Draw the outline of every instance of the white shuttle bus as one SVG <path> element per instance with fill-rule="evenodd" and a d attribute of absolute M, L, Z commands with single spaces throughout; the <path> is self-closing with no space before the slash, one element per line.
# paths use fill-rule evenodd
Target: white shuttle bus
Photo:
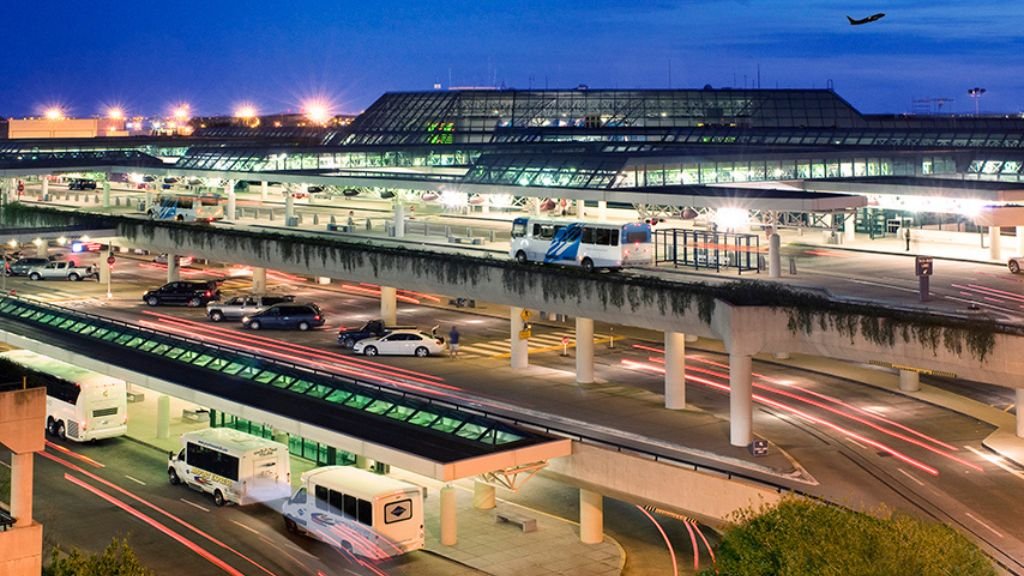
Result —
<path fill-rule="evenodd" d="M 151 219 L 164 220 L 172 220 L 180 222 L 209 222 L 224 219 L 224 207 L 219 196 L 215 195 L 207 195 L 173 194 L 161 194 L 149 209 L 148 214 Z"/>
<path fill-rule="evenodd" d="M 287 498 L 291 492 L 290 477 L 290 460 L 287 445 L 229 428 L 208 428 L 183 434 L 181 440 L 183 448 L 176 454 L 170 452 L 167 471 L 169 482 L 173 485 L 183 483 L 192 488 L 212 495 L 216 506 L 223 506 L 227 501 L 241 505 Z"/>
<path fill-rule="evenodd" d="M 308 471 L 302 475 L 300 487 L 285 504 L 282 510 L 288 531 L 305 533 L 348 553 L 371 559 L 380 560 L 404 554 L 422 548 L 425 542 L 424 527 L 423 494 L 421 487 L 407 482 L 348 466 L 327 466 Z"/>
<path fill-rule="evenodd" d="M 623 224 L 550 220 L 521 217 L 514 219 L 511 233 L 510 256 L 520 263 L 532 262 L 578 266 L 588 271 L 598 268 L 616 269 L 633 266 L 645 266 L 653 264 L 653 253 L 652 232 L 649 224 L 642 222 Z"/>
<path fill-rule="evenodd" d="M 46 403 L 46 432 L 62 439 L 84 442 L 122 436 L 127 433 L 127 394 L 125 381 L 110 377 L 26 350 L 12 350 L 1 354 L 0 356 L 27 368 L 45 382 L 47 394 Z"/>

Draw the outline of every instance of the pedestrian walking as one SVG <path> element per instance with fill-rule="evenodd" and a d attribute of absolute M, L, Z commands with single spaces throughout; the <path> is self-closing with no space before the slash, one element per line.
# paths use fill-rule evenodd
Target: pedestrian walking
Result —
<path fill-rule="evenodd" d="M 460 334 L 456 326 L 453 325 L 449 333 L 449 357 L 457 359 L 459 350 Z"/>
<path fill-rule="evenodd" d="M 911 237 L 910 227 L 905 227 L 903 231 L 903 236 L 905 240 L 906 250 L 908 252 L 910 251 Z"/>
<path fill-rule="evenodd" d="M 351 210 L 348 212 L 347 225 L 349 228 L 349 232 L 350 230 L 351 232 L 354 227 L 354 211 Z"/>

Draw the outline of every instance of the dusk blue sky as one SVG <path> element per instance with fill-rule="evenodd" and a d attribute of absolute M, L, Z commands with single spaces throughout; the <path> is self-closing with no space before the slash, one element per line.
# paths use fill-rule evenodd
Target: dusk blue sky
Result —
<path fill-rule="evenodd" d="M 45 104 L 60 103 L 77 116 L 98 115 L 106 104 L 121 103 L 133 114 L 163 115 L 175 101 L 188 101 L 198 115 L 230 113 L 236 104 L 249 99 L 264 113 L 298 109 L 301 99 L 318 92 L 332 98 L 336 112 L 360 112 L 384 91 L 431 90 L 435 82 L 460 86 L 502 85 L 512 87 L 666 88 L 671 87 L 754 87 L 759 69 L 762 88 L 825 87 L 830 80 L 838 93 L 863 112 L 908 112 L 915 98 L 953 98 L 941 111 L 973 112 L 974 104 L 965 92 L 974 85 L 988 89 L 981 102 L 983 112 L 1021 112 L 1024 108 L 1024 3 L 1006 0 L 865 2 L 825 0 L 379 0 L 371 2 L 286 0 L 139 2 L 121 0 L 60 1 L 50 2 L 5 1 L 0 48 L 0 116 L 37 115 Z M 886 11 L 884 20 L 852 28 L 844 16 L 861 17 Z"/>

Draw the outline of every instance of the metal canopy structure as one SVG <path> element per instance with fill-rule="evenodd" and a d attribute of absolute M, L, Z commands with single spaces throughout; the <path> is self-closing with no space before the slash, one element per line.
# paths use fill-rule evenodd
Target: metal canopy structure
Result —
<path fill-rule="evenodd" d="M 316 439 L 331 445 L 331 435 L 344 446 L 345 439 L 356 438 L 369 447 L 367 455 L 440 480 L 450 480 L 532 464 L 571 454 L 571 442 L 517 427 L 496 417 L 447 402 L 278 361 L 105 318 L 10 296 L 0 298 L 0 330 L 83 355 L 97 362 L 109 364 L 215 396 L 238 406 L 236 413 L 251 408 L 329 432 Z M 374 447 L 400 461 L 374 456 Z"/>

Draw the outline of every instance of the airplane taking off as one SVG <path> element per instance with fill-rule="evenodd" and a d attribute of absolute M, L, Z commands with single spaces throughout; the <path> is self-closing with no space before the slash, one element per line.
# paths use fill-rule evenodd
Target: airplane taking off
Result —
<path fill-rule="evenodd" d="M 884 17 L 886 13 L 877 13 L 862 19 L 856 20 L 847 15 L 850 25 L 860 25 L 876 21 Z"/>

